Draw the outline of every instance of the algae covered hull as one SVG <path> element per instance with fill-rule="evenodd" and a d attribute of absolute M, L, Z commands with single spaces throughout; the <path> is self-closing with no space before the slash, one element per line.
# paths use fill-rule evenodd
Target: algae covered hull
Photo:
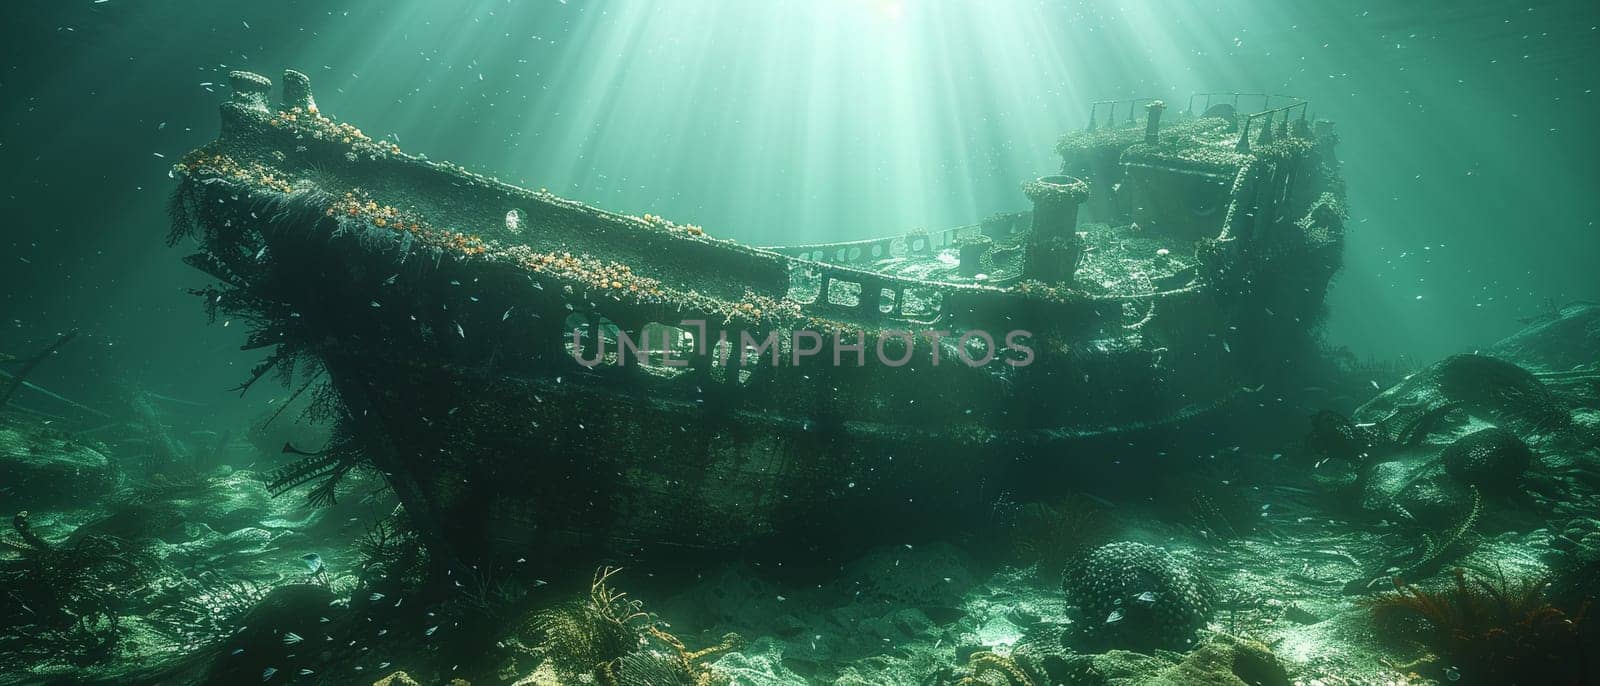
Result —
<path fill-rule="evenodd" d="M 205 293 L 207 305 L 254 326 L 248 346 L 273 349 L 255 378 L 275 370 L 317 385 L 339 419 L 335 443 L 279 473 L 278 488 L 321 479 L 329 496 L 339 476 L 361 462 L 381 470 L 432 543 L 470 560 L 570 548 L 733 547 L 766 537 L 830 531 L 865 514 L 882 526 L 980 506 L 1033 475 L 1033 467 L 1072 458 L 1087 438 L 1139 432 L 1202 414 L 1272 381 L 1306 345 L 1340 252 L 1343 210 L 1330 133 L 1290 119 L 1294 106 L 1248 115 L 1218 109 L 1161 123 L 1159 101 L 1133 126 L 1104 126 L 1063 137 L 1064 174 L 1026 185 L 1035 209 L 953 229 L 834 244 L 756 248 L 714 238 L 698 226 L 613 213 L 410 155 L 318 110 L 306 76 L 290 71 L 277 105 L 263 76 L 236 71 L 218 139 L 177 164 L 173 241 L 193 237 L 200 249 L 187 260 L 220 281 Z"/>

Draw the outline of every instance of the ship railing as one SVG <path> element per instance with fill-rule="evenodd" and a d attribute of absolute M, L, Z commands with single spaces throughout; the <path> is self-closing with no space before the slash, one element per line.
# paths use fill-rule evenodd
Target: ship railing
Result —
<path fill-rule="evenodd" d="M 1136 116 L 1138 106 L 1155 102 L 1157 98 L 1128 98 L 1122 99 L 1094 101 L 1090 103 L 1089 123 L 1086 130 L 1093 131 L 1098 127 L 1098 116 L 1104 111 L 1105 117 L 1105 128 L 1116 128 L 1117 124 L 1116 116 L 1120 106 L 1126 105 L 1126 118 L 1123 125 L 1131 127 L 1138 123 Z"/>
<path fill-rule="evenodd" d="M 1214 101 L 1222 101 L 1232 106 L 1236 112 L 1240 111 L 1241 102 L 1252 101 L 1257 98 L 1261 99 L 1257 112 L 1272 109 L 1275 99 L 1283 106 L 1291 106 L 1306 103 L 1304 99 L 1293 95 L 1223 91 L 1192 93 L 1188 100 L 1187 113 L 1192 116 L 1197 114 L 1195 105 L 1198 100 L 1203 104 L 1198 113 L 1202 114 L 1213 106 Z"/>
<path fill-rule="evenodd" d="M 1260 145 L 1271 144 L 1275 139 L 1292 137 L 1311 138 L 1311 128 L 1308 122 L 1309 101 L 1302 101 L 1238 117 L 1239 138 L 1236 144 L 1236 151 L 1242 153 L 1250 153 L 1252 128 L 1258 130 L 1256 143 Z M 1295 116 L 1297 111 L 1298 115 L 1291 127 L 1291 117 Z"/>

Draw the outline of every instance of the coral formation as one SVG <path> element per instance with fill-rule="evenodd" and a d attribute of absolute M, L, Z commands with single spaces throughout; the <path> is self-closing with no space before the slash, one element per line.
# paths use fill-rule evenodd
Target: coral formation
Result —
<path fill-rule="evenodd" d="M 1269 648 L 1258 641 L 1219 634 L 1183 658 L 1181 662 L 1147 680 L 1139 682 L 1139 686 L 1288 686 L 1290 681 L 1286 670 Z"/>
<path fill-rule="evenodd" d="M 1063 576 L 1063 586 L 1070 602 L 1078 608 L 1078 637 L 1088 646 L 1148 650 L 1158 648 L 1178 649 L 1192 645 L 1196 631 L 1204 626 L 1211 612 L 1216 594 L 1210 583 L 1160 547 L 1124 540 L 1102 546 L 1068 569 Z"/>
<path fill-rule="evenodd" d="M 1026 674 L 1016 662 L 1010 658 L 988 651 L 978 651 L 968 657 L 967 675 L 956 682 L 956 686 L 1035 686 L 1036 682 Z"/>

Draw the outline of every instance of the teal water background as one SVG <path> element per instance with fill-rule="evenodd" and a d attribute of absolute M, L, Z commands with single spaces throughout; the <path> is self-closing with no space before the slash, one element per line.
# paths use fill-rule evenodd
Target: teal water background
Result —
<path fill-rule="evenodd" d="M 45 369 L 40 378 L 90 398 L 112 382 L 218 404 L 259 355 L 237 352 L 243 326 L 205 326 L 198 304 L 182 290 L 206 282 L 163 243 L 169 165 L 215 135 L 228 70 L 249 69 L 275 77 L 287 66 L 308 72 L 325 111 L 417 152 L 615 210 L 700 224 L 714 235 L 756 244 L 841 240 L 968 223 L 994 212 L 1024 209 L 1019 181 L 1056 170 L 1055 138 L 1087 123 L 1087 101 L 1152 95 L 1180 108 L 1194 90 L 1268 91 L 1309 98 L 1315 115 L 1337 121 L 1352 209 L 1346 265 L 1329 299 L 1328 341 L 1365 357 L 1426 360 L 1487 344 L 1553 304 L 1599 296 L 1600 141 L 1595 118 L 1600 11 L 1593 2 L 984 2 L 889 0 L 613 2 L 577 0 L 102 1 L 18 0 L 0 10 L 0 350 L 23 355 L 72 327 L 84 329 L 96 369 Z"/>

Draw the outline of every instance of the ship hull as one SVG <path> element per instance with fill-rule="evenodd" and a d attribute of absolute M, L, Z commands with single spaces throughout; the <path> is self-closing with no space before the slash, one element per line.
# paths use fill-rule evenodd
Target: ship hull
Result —
<path fill-rule="evenodd" d="M 198 241 L 189 262 L 220 281 L 202 292 L 212 313 L 245 318 L 252 331 L 246 347 L 272 350 L 251 381 L 275 370 L 303 386 L 326 384 L 324 414 L 335 422 L 335 442 L 276 474 L 275 491 L 320 480 L 313 497 L 334 498 L 341 475 L 371 465 L 389 482 L 429 547 L 444 556 L 475 561 L 575 554 L 747 549 L 768 540 L 806 552 L 973 520 L 1010 496 L 1072 489 L 1071 475 L 1130 448 L 1131 437 L 1156 436 L 1275 384 L 1303 355 L 1337 256 L 1340 209 L 1319 144 L 1305 138 L 1281 142 L 1264 154 L 1210 155 L 1203 174 L 1158 158 L 1167 148 L 1128 149 L 1144 161 L 1030 183 L 1037 211 L 934 234 L 786 250 L 749 248 L 658 217 L 618 215 L 411 156 L 317 112 L 304 77 L 291 72 L 283 107 L 268 106 L 264 77 L 235 73 L 219 139 L 180 162 L 173 238 Z M 924 278 L 938 250 L 954 248 L 982 260 L 971 267 L 1023 266 L 989 284 L 969 268 L 947 278 Z M 1088 188 L 1117 188 L 1126 169 L 1133 189 L 1090 206 L 1088 226 L 1075 226 Z M 1055 282 L 1030 278 L 1031 255 L 1063 255 Z M 1199 120 L 1174 139 L 1226 135 L 1219 120 Z M 1118 202 L 1137 209 L 1154 234 L 1121 223 Z M 1103 135 L 1084 144 L 1098 157 L 1107 149 Z"/>

